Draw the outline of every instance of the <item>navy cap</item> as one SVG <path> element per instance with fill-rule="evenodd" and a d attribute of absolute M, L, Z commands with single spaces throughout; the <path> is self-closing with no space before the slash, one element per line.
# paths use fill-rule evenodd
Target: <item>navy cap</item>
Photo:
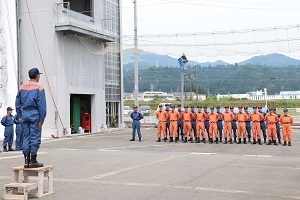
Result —
<path fill-rule="evenodd" d="M 288 110 L 289 109 L 285 108 L 284 107 L 283 112 L 288 112 Z"/>
<path fill-rule="evenodd" d="M 199 107 L 199 109 L 204 107 L 202 106 L 197 106 L 198 109 Z"/>
<path fill-rule="evenodd" d="M 257 106 L 253 106 L 253 109 L 257 109 Z"/>
<path fill-rule="evenodd" d="M 211 110 L 214 110 L 214 107 L 210 107 Z"/>
<path fill-rule="evenodd" d="M 30 69 L 28 73 L 29 75 L 29 77 L 36 77 L 38 75 L 43 73 L 40 73 L 38 69 L 37 68 L 33 68 L 31 69 Z"/>
<path fill-rule="evenodd" d="M 184 108 L 188 108 L 187 104 L 186 106 L 185 104 Z"/>
<path fill-rule="evenodd" d="M 229 108 L 229 106 L 225 106 L 224 108 Z"/>
<path fill-rule="evenodd" d="M 191 108 L 194 108 L 194 106 L 191 106 Z"/>
<path fill-rule="evenodd" d="M 248 110 L 248 107 L 244 107 L 245 110 Z"/>
<path fill-rule="evenodd" d="M 169 104 L 165 104 L 165 106 L 169 106 Z"/>
<path fill-rule="evenodd" d="M 162 107 L 162 105 L 159 105 L 159 107 Z"/>
<path fill-rule="evenodd" d="M 258 109 L 262 109 L 262 106 L 258 106 Z"/>
<path fill-rule="evenodd" d="M 181 104 L 179 104 L 178 107 L 181 107 Z"/>
<path fill-rule="evenodd" d="M 207 106 L 203 106 L 204 109 L 207 109 Z"/>
<path fill-rule="evenodd" d="M 133 106 L 134 109 L 139 107 L 137 106 Z"/>
<path fill-rule="evenodd" d="M 277 108 L 273 107 L 273 110 L 276 111 L 276 109 Z"/>
<path fill-rule="evenodd" d="M 215 107 L 218 109 L 220 109 L 220 106 Z"/>
<path fill-rule="evenodd" d="M 230 106 L 230 109 L 234 109 L 234 107 L 232 106 Z"/>
<path fill-rule="evenodd" d="M 241 106 L 237 107 L 240 109 L 243 109 L 243 107 Z"/>
<path fill-rule="evenodd" d="M 11 107 L 7 107 L 7 111 L 10 111 L 15 110 Z"/>

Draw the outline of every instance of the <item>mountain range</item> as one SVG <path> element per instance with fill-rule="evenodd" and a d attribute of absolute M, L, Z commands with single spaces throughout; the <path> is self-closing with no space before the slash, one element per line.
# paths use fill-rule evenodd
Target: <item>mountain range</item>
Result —
<path fill-rule="evenodd" d="M 270 66 L 275 67 L 296 66 L 300 66 L 300 60 L 295 59 L 284 55 L 276 53 L 276 54 L 263 55 L 259 56 L 255 56 L 249 59 L 236 64 L 241 65 L 251 65 Z M 178 66 L 178 59 L 167 55 L 161 55 L 141 50 L 138 50 L 139 58 L 139 69 L 142 70 L 150 67 L 157 66 L 155 67 L 162 66 Z M 123 51 L 123 58 L 124 70 L 134 70 L 134 53 L 133 49 L 127 49 Z M 230 64 L 225 62 L 220 60 L 213 62 L 208 62 L 200 63 L 189 59 L 188 65 L 193 66 L 198 64 L 202 67 L 207 67 L 226 66 Z"/>

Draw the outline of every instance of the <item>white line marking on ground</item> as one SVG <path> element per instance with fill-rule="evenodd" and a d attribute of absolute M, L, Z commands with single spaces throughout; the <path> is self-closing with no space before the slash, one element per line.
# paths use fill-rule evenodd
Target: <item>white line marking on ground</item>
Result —
<path fill-rule="evenodd" d="M 236 164 L 229 164 L 230 166 L 234 166 L 249 167 L 255 167 L 264 168 L 268 168 L 283 169 L 289 169 L 296 170 L 300 170 L 300 168 L 288 167 L 271 166 L 257 165 L 252 165 Z"/>
<path fill-rule="evenodd" d="M 23 155 L 15 155 L 17 156 L 13 156 L 1 157 L 0 160 L 5 160 L 17 158 L 22 158 L 25 156 Z M 39 152 L 38 155 L 48 154 L 47 153 L 47 152 Z"/>
<path fill-rule="evenodd" d="M 118 152 L 122 150 L 110 149 L 100 149 L 97 151 L 104 152 Z"/>
<path fill-rule="evenodd" d="M 76 151 L 81 149 L 66 149 L 60 148 L 62 149 L 57 149 L 55 150 L 62 151 Z"/>
<path fill-rule="evenodd" d="M 269 158 L 273 156 L 269 155 L 243 155 L 243 157 L 258 157 Z"/>
<path fill-rule="evenodd" d="M 132 146 L 118 147 L 104 148 L 106 150 L 123 149 L 127 149 L 142 148 L 156 147 L 160 147 L 165 145 L 150 145 L 148 146 Z"/>
<path fill-rule="evenodd" d="M 193 152 L 189 154 L 194 155 L 215 155 L 218 153 L 203 153 L 197 152 Z"/>
<path fill-rule="evenodd" d="M 125 172 L 133 170 L 144 167 L 159 163 L 171 160 L 177 158 L 175 157 L 171 157 L 163 159 L 159 160 L 156 160 L 151 162 L 145 163 L 139 165 L 135 165 L 127 167 L 113 171 L 101 174 L 91 177 L 89 178 L 92 179 L 101 179 L 106 177 L 111 176 Z"/>

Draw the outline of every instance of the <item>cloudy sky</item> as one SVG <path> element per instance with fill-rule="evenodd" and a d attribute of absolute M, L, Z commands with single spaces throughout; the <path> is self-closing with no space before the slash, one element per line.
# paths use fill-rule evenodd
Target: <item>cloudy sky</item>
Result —
<path fill-rule="evenodd" d="M 234 30 L 251 29 L 270 27 L 274 27 L 300 24 L 300 0 L 253 0 L 249 1 L 245 0 L 150 0 L 137 0 L 138 10 L 138 35 L 149 34 L 164 34 L 185 33 L 210 32 Z M 134 12 L 132 0 L 124 0 L 122 3 L 123 35 L 133 35 L 134 25 Z M 249 58 L 249 56 L 239 56 L 198 57 L 197 59 L 203 61 L 214 61 L 220 59 L 229 62 L 238 62 Z M 289 56 L 300 59 L 300 53 L 285 54 Z"/>

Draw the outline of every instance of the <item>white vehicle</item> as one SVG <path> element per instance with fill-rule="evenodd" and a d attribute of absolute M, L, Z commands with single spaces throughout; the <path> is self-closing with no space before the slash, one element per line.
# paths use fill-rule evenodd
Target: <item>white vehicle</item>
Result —
<path fill-rule="evenodd" d="M 123 109 L 123 115 L 126 116 L 130 116 L 130 115 L 133 111 L 131 107 L 129 106 L 124 106 Z"/>
<path fill-rule="evenodd" d="M 172 105 L 172 103 L 160 103 L 157 108 L 158 111 L 159 109 L 159 105 L 162 105 L 163 110 L 167 109 L 166 108 L 166 106 L 164 105 L 169 104 L 170 108 Z"/>

